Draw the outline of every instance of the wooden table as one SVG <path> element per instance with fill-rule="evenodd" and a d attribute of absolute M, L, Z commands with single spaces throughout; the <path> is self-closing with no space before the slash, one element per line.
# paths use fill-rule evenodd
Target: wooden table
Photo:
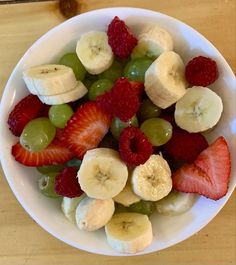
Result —
<path fill-rule="evenodd" d="M 75 249 L 52 237 L 34 222 L 19 204 L 10 189 L 1 170 L 0 173 L 0 265 L 63 265 L 92 264 L 96 265 L 107 264 L 129 264 L 192 265 L 231 265 L 236 264 L 236 196 L 235 192 L 227 204 L 214 220 L 198 233 L 182 243 L 165 250 L 144 256 L 119 258 L 96 255 Z M 111 6 L 132 6 L 156 10 L 177 18 L 193 27 L 204 35 L 216 46 L 226 59 L 236 73 L 236 25 L 235 16 L 236 5 L 235 0 L 200 0 L 196 1 L 188 0 L 147 0 L 143 1 L 137 0 L 114 0 L 110 1 L 82 0 L 80 4 L 80 12 Z M 0 94 L 2 93 L 7 80 L 16 63 L 31 44 L 47 31 L 64 20 L 59 11 L 57 2 L 43 2 L 12 5 L 0 5 Z"/>

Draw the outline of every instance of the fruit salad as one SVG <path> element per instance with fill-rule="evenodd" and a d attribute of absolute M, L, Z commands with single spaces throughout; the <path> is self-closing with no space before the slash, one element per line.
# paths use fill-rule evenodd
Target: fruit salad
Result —
<path fill-rule="evenodd" d="M 143 250 L 151 244 L 153 239 L 152 224 L 149 218 L 155 211 L 161 215 L 177 215 L 189 211 L 199 195 L 217 201 L 227 193 L 230 176 L 230 155 L 226 139 L 221 135 L 212 142 L 208 142 L 203 133 L 211 129 L 219 122 L 223 109 L 222 99 L 209 86 L 217 80 L 219 74 L 216 62 L 211 58 L 200 55 L 185 63 L 175 49 L 172 37 L 165 29 L 155 24 L 145 26 L 137 37 L 124 22 L 115 16 L 105 31 L 88 31 L 78 38 L 76 49 L 70 53 L 64 54 L 59 61 L 51 64 L 39 65 L 24 70 L 22 77 L 29 91 L 28 95 L 15 105 L 8 118 L 8 125 L 12 134 L 18 137 L 11 151 L 15 160 L 24 166 L 35 167 L 41 176 L 38 181 L 39 192 L 44 196 L 61 200 L 61 208 L 66 218 L 81 230 L 90 232 L 103 228 L 108 244 L 117 251 L 123 253 L 135 253 Z"/>

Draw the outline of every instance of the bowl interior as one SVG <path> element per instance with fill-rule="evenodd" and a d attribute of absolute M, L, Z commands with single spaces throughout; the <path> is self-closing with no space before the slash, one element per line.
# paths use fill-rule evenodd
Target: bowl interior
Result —
<path fill-rule="evenodd" d="M 10 134 L 7 124 L 8 114 L 16 103 L 28 93 L 22 78 L 22 71 L 28 67 L 48 63 L 56 63 L 63 53 L 75 50 L 76 42 L 82 33 L 92 30 L 106 30 L 107 26 L 112 19 L 116 15 L 125 20 L 134 33 L 138 33 L 145 24 L 155 23 L 165 28 L 170 32 L 174 39 L 175 51 L 180 54 L 185 62 L 197 55 L 204 54 L 215 59 L 219 65 L 220 78 L 210 87 L 223 98 L 224 110 L 221 120 L 215 129 L 206 135 L 210 142 L 220 135 L 225 136 L 229 144 L 232 157 L 232 175 L 228 193 L 224 198 L 214 201 L 200 197 L 190 211 L 179 216 L 171 217 L 159 216 L 155 213 L 151 218 L 153 226 L 154 237 L 152 245 L 139 254 L 148 253 L 166 248 L 184 240 L 200 230 L 220 211 L 230 196 L 236 184 L 235 163 L 235 149 L 236 139 L 235 135 L 236 131 L 235 100 L 236 94 L 234 74 L 224 59 L 211 43 L 190 27 L 175 19 L 162 14 L 147 10 L 132 8 L 110 8 L 90 12 L 80 15 L 65 22 L 50 31 L 40 38 L 26 53 L 14 69 L 7 84 L 2 98 L 0 112 L 1 116 L 0 127 L 0 156 L 3 169 L 10 186 L 18 200 L 35 221 L 50 233 L 59 239 L 75 247 L 99 254 L 114 255 L 120 255 L 107 244 L 103 228 L 95 232 L 83 232 L 67 221 L 60 209 L 60 200 L 48 199 L 39 193 L 37 185 L 38 174 L 35 169 L 25 167 L 15 162 L 11 154 L 11 146 L 18 140 Z"/>

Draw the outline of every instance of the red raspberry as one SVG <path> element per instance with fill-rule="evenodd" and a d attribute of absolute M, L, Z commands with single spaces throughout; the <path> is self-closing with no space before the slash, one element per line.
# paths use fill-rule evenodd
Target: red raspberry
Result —
<path fill-rule="evenodd" d="M 171 139 L 163 146 L 165 152 L 169 155 L 176 160 L 182 160 L 189 163 L 192 163 L 201 152 L 208 147 L 208 144 L 205 138 L 202 134 L 198 133 L 190 133 L 186 131 L 179 128 L 175 128 L 172 135 Z"/>
<path fill-rule="evenodd" d="M 130 166 L 136 166 L 145 163 L 153 152 L 153 149 L 151 144 L 148 140 L 146 136 L 143 134 L 139 128 L 134 127 L 130 126 L 132 127 L 128 127 L 123 130 L 119 139 L 119 150 L 121 158 Z"/>
<path fill-rule="evenodd" d="M 131 53 L 134 48 L 137 44 L 137 40 L 134 36 L 130 31 L 126 24 L 116 16 L 109 25 L 107 33 L 108 37 L 108 42 L 112 49 L 114 54 L 119 57 L 122 58 L 127 58 Z"/>
<path fill-rule="evenodd" d="M 215 61 L 210 58 L 208 58 L 203 56 L 199 56 L 194 58 L 190 61 L 188 63 L 185 70 L 185 75 L 186 79 L 191 85 L 202 86 L 207 86 L 215 82 L 217 79 L 219 75 L 217 65 Z"/>
<path fill-rule="evenodd" d="M 112 103 L 112 95 L 111 91 L 108 91 L 101 95 L 97 97 L 96 96 L 96 101 L 101 108 L 108 114 L 112 116 L 113 116 Z"/>
<path fill-rule="evenodd" d="M 63 196 L 71 198 L 80 196 L 83 192 L 81 189 L 77 179 L 77 173 L 78 169 L 75 167 L 66 167 L 56 176 L 55 183 L 55 192 L 60 195 Z"/>
<path fill-rule="evenodd" d="M 144 83 L 135 81 L 131 81 L 129 80 L 130 83 L 132 87 L 136 92 L 138 95 L 140 99 L 141 100 L 144 90 Z"/>

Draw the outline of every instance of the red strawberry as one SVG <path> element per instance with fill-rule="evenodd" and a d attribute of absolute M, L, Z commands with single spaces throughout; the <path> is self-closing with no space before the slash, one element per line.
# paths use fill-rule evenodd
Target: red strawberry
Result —
<path fill-rule="evenodd" d="M 227 193 L 230 175 L 231 163 L 230 158 L 230 154 L 228 148 L 227 143 L 223 137 L 221 136 L 213 143 L 203 151 L 202 151 L 195 161 L 191 164 L 185 165 L 175 172 L 172 177 L 173 183 L 173 188 L 180 191 L 185 192 L 197 193 L 204 196 L 212 199 L 217 200 L 221 198 Z"/>
<path fill-rule="evenodd" d="M 69 121 L 64 129 L 64 131 L 60 138 L 65 145 L 72 151 L 81 159 L 87 150 L 97 147 L 100 142 L 105 135 L 108 131 L 111 122 L 110 115 L 105 112 L 94 100 L 93 102 L 89 102 L 84 104 L 77 110 Z"/>
<path fill-rule="evenodd" d="M 8 120 L 9 129 L 10 129 L 12 133 L 16 136 L 20 136 L 21 133 L 26 124 L 31 120 L 37 117 L 41 110 L 44 105 L 38 98 L 37 96 L 30 94 L 21 100 L 14 108 L 9 115 Z"/>
<path fill-rule="evenodd" d="M 57 164 L 62 164 L 74 157 L 74 154 L 65 147 L 58 140 L 54 140 L 48 147 L 43 150 L 39 152 L 31 152 L 22 147 L 20 143 L 18 141 L 12 148 L 12 155 L 14 156 L 15 160 L 22 164 L 26 166 L 32 166 L 36 167 L 39 166 L 43 166 Z"/>
<path fill-rule="evenodd" d="M 78 169 L 75 167 L 66 167 L 56 176 L 55 183 L 55 192 L 60 195 L 63 196 L 71 198 L 76 197 L 78 197 L 83 194 L 83 191 L 81 189 L 77 179 L 77 173 Z"/>

